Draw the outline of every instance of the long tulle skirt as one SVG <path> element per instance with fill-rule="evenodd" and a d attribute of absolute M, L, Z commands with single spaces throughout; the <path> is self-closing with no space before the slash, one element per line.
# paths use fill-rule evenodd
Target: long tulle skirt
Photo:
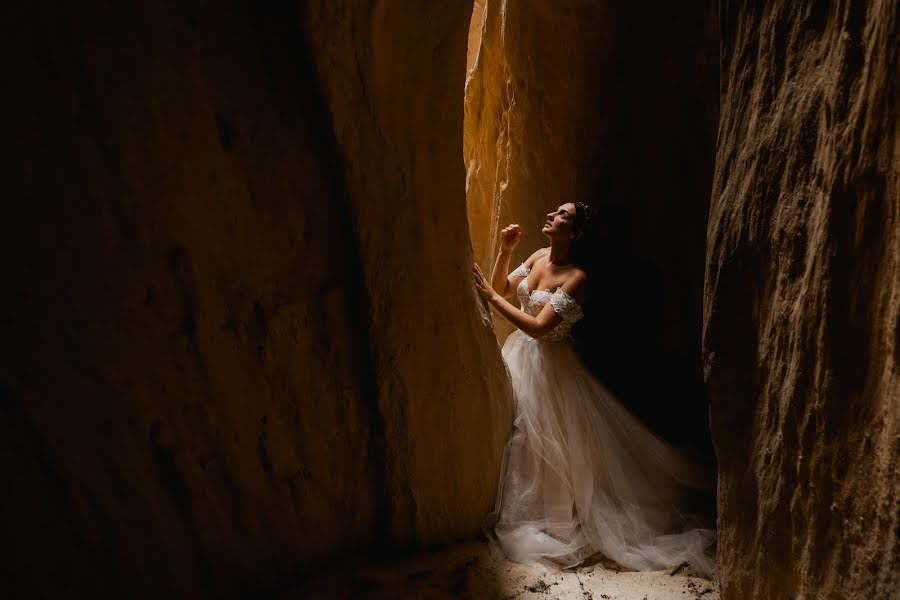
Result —
<path fill-rule="evenodd" d="M 688 562 L 700 573 L 712 573 L 714 562 L 705 551 L 714 541 L 713 531 L 698 526 L 699 521 L 685 512 L 685 502 L 691 491 L 711 488 L 710 477 L 692 466 L 630 414 L 584 367 L 570 342 L 544 342 L 517 331 L 509 337 L 501 350 L 510 372 L 516 403 L 514 430 L 505 450 L 496 506 L 488 523 L 492 549 L 515 561 L 557 569 L 575 566 L 598 552 L 629 570 L 658 570 Z"/>

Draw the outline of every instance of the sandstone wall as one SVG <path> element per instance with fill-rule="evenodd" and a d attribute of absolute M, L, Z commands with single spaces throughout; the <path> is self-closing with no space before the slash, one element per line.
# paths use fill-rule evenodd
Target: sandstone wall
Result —
<path fill-rule="evenodd" d="M 467 35 L 472 3 L 372 3 L 365 7 L 355 4 L 352 11 L 329 0 L 308 4 L 305 30 L 312 46 L 321 87 L 343 159 L 343 172 L 351 196 L 373 329 L 376 333 L 374 364 L 379 377 L 378 405 L 391 433 L 387 445 L 394 483 L 388 509 L 390 527 L 396 542 L 439 542 L 477 532 L 487 506 L 492 507 L 500 458 L 511 427 L 510 388 L 491 328 L 489 314 L 475 294 L 471 275 L 472 251 L 467 226 L 462 148 L 462 107 Z"/>
<path fill-rule="evenodd" d="M 719 573 L 724 598 L 893 598 L 900 587 L 898 525 L 900 433 L 900 245 L 900 56 L 900 19 L 897 2 L 770 2 L 766 4 L 727 2 L 722 7 L 722 106 L 714 188 L 709 222 L 704 319 L 704 351 L 711 406 L 712 429 L 719 462 Z"/>
<path fill-rule="evenodd" d="M 3 588 L 42 592 L 225 596 L 275 587 L 311 566 L 364 549 L 446 541 L 475 534 L 481 517 L 492 505 L 500 454 L 509 426 L 509 392 L 495 340 L 471 284 L 461 153 L 463 77 L 470 3 L 441 8 L 418 2 L 324 3 L 288 3 L 153 3 L 5 6 L 1 12 L 7 148 L 2 164 L 5 198 L 0 214 L 4 293 L 0 295 L 0 453 L 7 490 L 0 498 Z"/>
<path fill-rule="evenodd" d="M 582 357 L 631 408 L 663 434 L 711 459 L 700 353 L 705 228 L 713 166 L 718 104 L 718 51 L 716 3 L 637 3 L 622 1 L 544 0 L 532 2 L 485 1 L 477 59 L 467 81 L 464 136 L 470 228 L 476 259 L 489 270 L 496 255 L 499 227 L 518 221 L 526 231 L 512 266 L 546 243 L 539 230 L 548 212 L 564 202 L 579 199 L 600 208 L 591 268 L 591 300 L 579 336 Z M 494 320 L 502 340 L 512 329 L 501 318 Z"/>

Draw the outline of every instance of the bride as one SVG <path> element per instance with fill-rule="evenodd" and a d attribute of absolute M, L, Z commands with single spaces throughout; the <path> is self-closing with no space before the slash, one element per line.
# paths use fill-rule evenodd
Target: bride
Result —
<path fill-rule="evenodd" d="M 688 563 L 699 573 L 712 573 L 713 561 L 704 551 L 715 541 L 712 530 L 700 528 L 684 509 L 689 492 L 709 488 L 707 478 L 630 415 L 581 363 L 569 339 L 570 328 L 583 316 L 582 308 L 588 293 L 588 278 L 577 262 L 577 249 L 590 214 L 586 204 L 566 203 L 548 215 L 542 230 L 551 246 L 538 250 L 508 276 L 509 260 L 523 233 L 516 223 L 501 232 L 501 244 L 490 282 L 476 264 L 473 271 L 478 292 L 518 329 L 505 342 L 501 352 L 509 369 L 516 405 L 513 435 L 506 446 L 490 536 L 492 547 L 514 561 L 557 569 L 575 566 L 598 552 L 629 570 L 656 570 Z M 505 299 L 515 293 L 522 307 L 518 309 Z"/>

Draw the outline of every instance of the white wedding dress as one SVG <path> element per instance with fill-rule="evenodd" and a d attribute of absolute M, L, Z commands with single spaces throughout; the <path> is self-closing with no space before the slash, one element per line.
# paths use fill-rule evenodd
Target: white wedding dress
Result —
<path fill-rule="evenodd" d="M 584 314 L 575 300 L 563 291 L 529 290 L 528 270 L 523 264 L 511 274 L 525 277 L 516 289 L 523 310 L 534 317 L 549 302 L 563 320 L 553 330 L 538 340 L 517 329 L 505 342 L 501 351 L 510 372 L 516 405 L 513 435 L 505 448 L 495 511 L 490 515 L 488 533 L 493 551 L 499 551 L 513 561 L 556 569 L 574 566 L 598 552 L 629 570 L 657 570 L 689 562 L 698 573 L 711 574 L 715 562 L 704 552 L 714 541 L 714 531 L 702 528 L 683 511 L 686 492 L 710 488 L 711 482 L 633 417 L 582 365 L 569 338 L 570 329 Z"/>

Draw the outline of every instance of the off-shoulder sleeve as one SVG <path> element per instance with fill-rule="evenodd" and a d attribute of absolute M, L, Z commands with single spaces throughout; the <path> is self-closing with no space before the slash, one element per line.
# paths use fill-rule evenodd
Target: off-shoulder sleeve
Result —
<path fill-rule="evenodd" d="M 583 312 L 576 300 L 561 290 L 558 290 L 552 294 L 549 301 L 555 312 L 561 316 L 565 320 L 578 320 L 583 316 Z"/>
<path fill-rule="evenodd" d="M 524 262 L 509 275 L 515 277 L 524 277 L 529 275 L 530 269 L 526 267 Z"/>

